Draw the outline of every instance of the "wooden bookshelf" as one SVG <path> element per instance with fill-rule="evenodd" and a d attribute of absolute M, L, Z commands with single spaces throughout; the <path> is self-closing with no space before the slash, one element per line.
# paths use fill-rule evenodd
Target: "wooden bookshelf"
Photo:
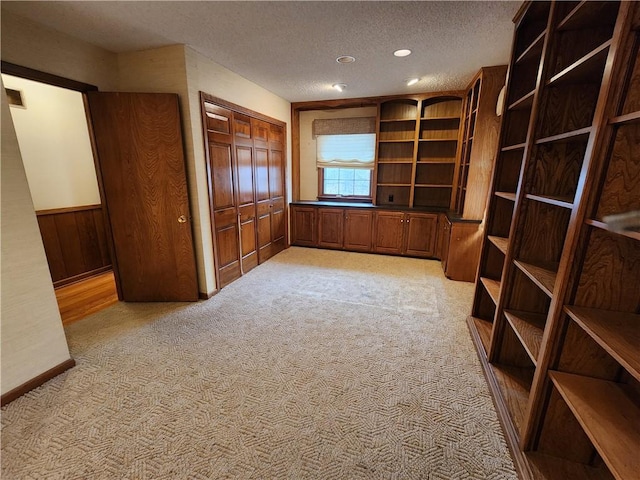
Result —
<path fill-rule="evenodd" d="M 523 479 L 637 478 L 640 467 L 640 260 L 640 231 L 618 231 L 604 220 L 607 216 L 640 210 L 640 5 L 636 2 L 527 2 L 517 17 L 500 140 L 485 222 L 485 233 L 472 312 L 468 324 L 471 330 L 490 327 L 491 338 L 481 340 L 480 356 L 515 463 Z M 472 334 L 478 348 L 479 332 Z"/>

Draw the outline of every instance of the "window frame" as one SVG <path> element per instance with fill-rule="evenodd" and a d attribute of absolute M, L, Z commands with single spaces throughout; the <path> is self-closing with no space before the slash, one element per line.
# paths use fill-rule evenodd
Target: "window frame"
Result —
<path fill-rule="evenodd" d="M 374 180 L 373 170 L 369 170 L 370 174 L 370 183 L 369 194 L 368 196 L 356 195 L 340 195 L 326 194 L 324 191 L 324 168 L 318 168 L 318 193 L 317 200 L 358 203 L 372 203 L 373 199 L 373 178 Z M 341 167 L 333 167 L 337 169 Z"/>

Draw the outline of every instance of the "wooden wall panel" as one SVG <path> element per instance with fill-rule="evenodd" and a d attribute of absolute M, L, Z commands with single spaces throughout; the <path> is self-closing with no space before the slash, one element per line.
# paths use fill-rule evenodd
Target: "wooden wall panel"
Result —
<path fill-rule="evenodd" d="M 101 205 L 91 205 L 42 211 L 36 212 L 47 259 L 54 286 L 60 286 L 103 271 L 110 270 L 111 264 Z"/>

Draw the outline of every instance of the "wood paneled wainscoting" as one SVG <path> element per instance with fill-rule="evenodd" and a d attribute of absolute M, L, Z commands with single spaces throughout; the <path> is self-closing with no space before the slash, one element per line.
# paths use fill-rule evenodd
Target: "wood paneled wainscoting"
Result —
<path fill-rule="evenodd" d="M 111 260 L 105 230 L 102 206 L 98 204 L 38 211 L 36 213 L 53 282 L 56 288 L 105 271 L 111 270 Z"/>

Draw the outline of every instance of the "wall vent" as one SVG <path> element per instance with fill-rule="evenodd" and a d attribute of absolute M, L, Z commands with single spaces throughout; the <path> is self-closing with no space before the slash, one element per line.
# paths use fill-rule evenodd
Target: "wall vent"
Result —
<path fill-rule="evenodd" d="M 5 90 L 8 100 L 9 105 L 24 108 L 26 108 L 24 102 L 23 98 L 22 91 L 8 88 L 5 88 Z"/>

